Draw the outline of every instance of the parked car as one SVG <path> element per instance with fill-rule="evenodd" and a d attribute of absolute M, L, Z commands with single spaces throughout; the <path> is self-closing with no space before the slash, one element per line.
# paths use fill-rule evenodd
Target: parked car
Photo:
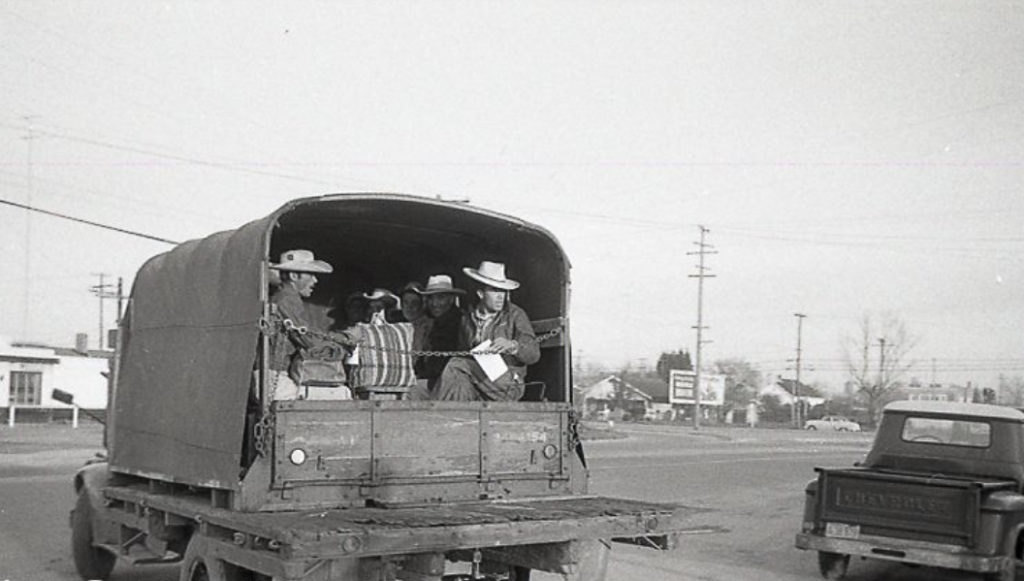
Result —
<path fill-rule="evenodd" d="M 841 416 L 827 416 L 816 420 L 809 420 L 804 424 L 804 429 L 809 430 L 825 430 L 840 431 L 861 432 L 861 426 L 856 422 Z"/>

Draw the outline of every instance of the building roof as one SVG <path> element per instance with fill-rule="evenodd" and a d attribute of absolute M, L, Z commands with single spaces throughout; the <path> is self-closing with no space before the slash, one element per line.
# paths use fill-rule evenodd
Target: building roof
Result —
<path fill-rule="evenodd" d="M 614 400 L 616 397 L 616 389 L 619 384 L 624 391 L 624 398 L 632 401 L 651 400 L 650 396 L 634 387 L 628 383 L 623 381 L 616 375 L 611 375 L 594 384 L 584 391 L 584 400 Z"/>
<path fill-rule="evenodd" d="M 80 351 L 74 348 L 66 347 L 55 347 L 51 350 L 57 355 L 61 357 L 81 357 L 107 359 L 111 359 L 113 356 L 113 351 L 109 350 L 100 350 L 92 349 L 85 351 Z"/>
<path fill-rule="evenodd" d="M 629 384 L 648 396 L 652 402 L 665 403 L 669 403 L 669 383 L 659 377 L 641 376 L 629 376 Z"/>
<path fill-rule="evenodd" d="M 26 363 L 56 363 L 60 360 L 55 354 L 53 349 L 35 345 L 27 345 L 11 342 L 4 337 L 0 342 L 0 361 Z"/>
<path fill-rule="evenodd" d="M 798 394 L 793 392 L 797 382 L 791 379 L 784 379 L 780 377 L 777 379 L 776 384 L 791 395 L 797 395 L 802 398 L 805 397 L 810 397 L 819 398 L 824 396 L 815 388 L 802 382 L 799 383 L 799 387 Z"/>

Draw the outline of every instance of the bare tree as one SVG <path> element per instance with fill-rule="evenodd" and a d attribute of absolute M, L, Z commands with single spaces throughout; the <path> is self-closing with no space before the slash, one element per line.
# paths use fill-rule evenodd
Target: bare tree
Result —
<path fill-rule="evenodd" d="M 998 378 L 998 394 L 999 404 L 1018 407 L 1024 405 L 1024 376 L 1019 375 L 1011 376 L 1000 374 Z"/>
<path fill-rule="evenodd" d="M 882 404 L 900 384 L 901 380 L 913 366 L 913 361 L 909 359 L 909 354 L 920 340 L 909 332 L 904 321 L 895 313 L 885 312 L 877 316 L 867 312 L 862 317 L 857 335 L 846 337 L 843 342 L 844 360 L 851 381 L 866 405 L 870 422 L 875 423 Z"/>
<path fill-rule="evenodd" d="M 762 376 L 760 371 L 745 359 L 739 358 L 729 358 L 715 361 L 712 367 L 716 373 L 725 375 L 725 406 L 729 409 L 744 409 L 751 400 L 756 398 L 762 383 Z"/>

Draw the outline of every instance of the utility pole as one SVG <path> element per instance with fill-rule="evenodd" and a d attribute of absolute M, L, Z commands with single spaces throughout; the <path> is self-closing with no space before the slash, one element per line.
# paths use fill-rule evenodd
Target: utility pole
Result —
<path fill-rule="evenodd" d="M 885 349 L 886 341 L 884 337 L 879 338 L 880 350 L 878 381 L 878 393 L 881 394 L 884 389 L 884 375 L 885 353 Z"/>
<path fill-rule="evenodd" d="M 32 211 L 27 209 L 26 215 L 24 263 L 22 330 L 22 339 L 27 341 L 30 324 L 31 298 L 31 253 L 32 231 Z M 38 116 L 23 116 L 22 118 L 26 123 L 27 134 L 23 138 L 27 143 L 27 171 L 26 175 L 27 189 L 27 206 L 32 209 L 34 188 L 34 141 L 36 137 L 32 122 Z"/>
<path fill-rule="evenodd" d="M 794 313 L 798 321 L 798 325 L 795 374 L 796 378 L 794 386 L 794 396 L 795 404 L 793 408 L 793 417 L 795 426 L 798 430 L 802 425 L 803 421 L 803 409 L 800 400 L 801 370 L 802 348 L 802 323 L 806 315 L 801 313 Z"/>
<path fill-rule="evenodd" d="M 705 328 L 703 324 L 703 284 L 705 278 L 712 278 L 717 275 L 708 274 L 708 269 L 705 265 L 705 256 L 718 253 L 710 249 L 714 247 L 705 243 L 706 235 L 710 230 L 700 224 L 700 241 L 694 243 L 699 247 L 698 251 L 686 253 L 690 255 L 699 255 L 698 273 L 687 276 L 698 279 L 698 311 L 697 324 L 695 328 L 697 332 L 694 389 L 694 409 L 693 426 L 696 431 L 700 426 L 701 404 L 700 393 L 701 383 L 702 347 L 705 342 L 702 333 Z"/>
<path fill-rule="evenodd" d="M 123 312 L 122 310 L 123 304 L 123 278 L 119 277 L 117 285 L 109 284 L 105 282 L 109 275 L 105 273 L 94 273 L 99 279 L 99 284 L 91 287 L 90 290 L 99 298 L 99 332 L 98 349 L 102 350 L 104 347 L 104 322 L 105 318 L 104 309 L 104 301 L 107 299 L 117 299 L 117 315 L 116 319 L 119 325 Z"/>
<path fill-rule="evenodd" d="M 119 328 L 120 326 L 121 320 L 123 316 L 123 304 L 125 296 L 124 293 L 123 277 L 118 277 L 117 290 L 117 323 Z"/>

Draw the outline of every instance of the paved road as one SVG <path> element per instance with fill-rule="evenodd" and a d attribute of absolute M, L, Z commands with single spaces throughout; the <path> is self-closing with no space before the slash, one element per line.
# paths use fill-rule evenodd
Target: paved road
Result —
<path fill-rule="evenodd" d="M 706 429 L 694 434 L 691 429 L 666 426 L 617 424 L 616 429 L 629 438 L 588 442 L 587 451 L 592 473 L 592 492 L 645 500 L 678 502 L 705 510 L 695 516 L 679 550 L 664 552 L 614 545 L 609 581 L 658 580 L 707 581 L 790 581 L 819 579 L 814 555 L 791 548 L 801 518 L 803 485 L 813 476 L 813 466 L 849 466 L 866 452 L 870 437 L 859 434 L 812 434 L 788 431 L 732 429 Z M 60 450 L 36 451 L 5 447 L 6 428 L 0 427 L 0 581 L 73 581 L 77 579 L 69 556 L 67 518 L 74 499 L 69 479 L 74 470 L 98 449 L 98 430 L 86 428 L 75 444 Z M 851 567 L 851 581 L 929 580 L 958 581 L 970 578 L 953 573 L 856 561 Z M 114 575 L 115 581 L 173 581 L 177 576 L 175 567 L 128 568 L 119 566 Z"/>
<path fill-rule="evenodd" d="M 816 466 L 850 466 L 868 451 L 871 435 L 862 434 L 733 429 L 705 429 L 700 432 L 672 427 L 617 424 L 617 430 L 631 435 L 629 439 L 592 442 L 588 447 L 592 472 L 592 491 L 601 494 L 616 494 L 639 499 L 676 502 L 709 510 L 694 517 L 691 532 L 683 536 L 679 550 L 665 553 L 615 546 L 609 576 L 610 581 L 644 580 L 707 581 L 803 581 L 820 579 L 815 554 L 793 548 L 794 536 L 802 521 L 803 491 Z M 872 561 L 854 561 L 847 578 L 851 581 L 964 581 L 973 578 L 956 572 L 909 568 Z"/>

